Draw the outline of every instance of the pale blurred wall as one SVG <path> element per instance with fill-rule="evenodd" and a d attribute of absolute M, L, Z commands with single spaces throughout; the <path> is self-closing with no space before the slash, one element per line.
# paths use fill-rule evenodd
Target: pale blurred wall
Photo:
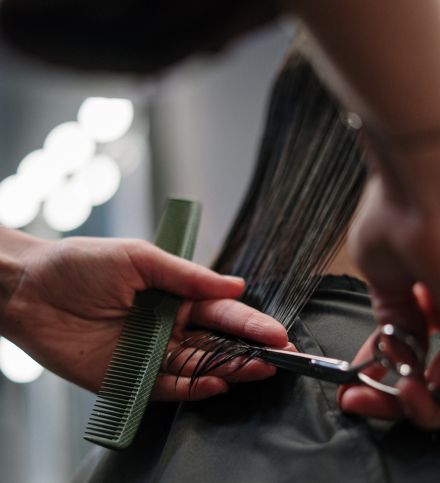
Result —
<path fill-rule="evenodd" d="M 62 122 L 74 121 L 81 102 L 88 96 L 128 97 L 133 99 L 137 107 L 136 123 L 128 136 L 133 142 L 129 151 L 132 158 L 139 157 L 141 162 L 137 170 L 124 179 L 116 196 L 107 204 L 94 209 L 90 219 L 71 235 L 151 237 L 153 226 L 150 162 L 145 145 L 148 135 L 148 121 L 144 115 L 144 106 L 148 99 L 149 86 L 144 79 L 80 73 L 51 67 L 22 57 L 0 46 L 0 180 L 14 173 L 20 160 L 31 151 L 41 148 L 45 138 L 51 129 Z M 15 384 L 0 374 L 0 483 L 67 483 L 87 451 L 93 446 L 81 439 L 95 397 L 46 371 L 37 381 L 29 384 Z M 60 236 L 44 224 L 39 218 L 27 227 L 26 231 L 48 239 Z M 127 142 L 127 137 L 120 143 L 116 143 L 113 149 L 122 149 L 121 144 Z"/>
<path fill-rule="evenodd" d="M 133 135 L 139 149 L 132 156 L 144 155 L 140 168 L 125 179 L 118 193 L 111 202 L 95 210 L 90 220 L 74 233 L 97 236 L 130 236 L 150 238 L 167 193 L 172 193 L 199 199 L 203 202 L 204 212 L 196 259 L 207 264 L 218 249 L 246 187 L 255 157 L 270 83 L 290 40 L 292 31 L 277 27 L 249 38 L 245 42 L 211 61 L 194 61 L 177 70 L 153 88 L 142 79 L 87 75 L 50 69 L 36 64 L 25 62 L 0 50 L 0 179 L 13 173 L 20 159 L 29 152 L 40 147 L 46 135 L 56 124 L 73 119 L 81 101 L 86 97 L 95 95 L 129 97 L 135 101 L 138 123 Z M 91 446 L 80 438 L 94 397 L 46 372 L 37 382 L 26 385 L 17 385 L 0 376 L 0 483 L 67 483 L 82 456 Z M 151 128 L 152 159 L 144 152 L 148 122 Z M 53 234 L 37 223 L 31 227 L 34 232 L 49 236 Z"/>
<path fill-rule="evenodd" d="M 167 194 L 172 193 L 200 200 L 204 206 L 201 228 L 195 257 L 197 261 L 208 264 L 219 248 L 248 183 L 259 144 L 259 140 L 269 87 L 276 71 L 290 43 L 292 32 L 285 27 L 277 27 L 251 37 L 227 55 L 219 57 L 207 65 L 202 62 L 190 64 L 163 83 L 153 101 L 151 114 L 154 155 L 156 206 L 161 207 Z"/>

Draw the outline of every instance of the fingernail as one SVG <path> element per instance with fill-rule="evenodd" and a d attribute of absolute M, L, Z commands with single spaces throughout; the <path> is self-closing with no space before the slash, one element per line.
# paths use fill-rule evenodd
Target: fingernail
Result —
<path fill-rule="evenodd" d="M 243 284 L 245 283 L 245 280 L 241 277 L 229 275 L 224 275 L 223 277 L 228 280 Z"/>

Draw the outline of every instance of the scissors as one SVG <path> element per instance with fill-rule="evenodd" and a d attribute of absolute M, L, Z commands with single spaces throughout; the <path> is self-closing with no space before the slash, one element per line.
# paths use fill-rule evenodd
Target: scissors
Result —
<path fill-rule="evenodd" d="M 381 327 L 373 342 L 373 356 L 364 362 L 357 364 L 351 364 L 346 361 L 327 357 L 317 356 L 299 352 L 294 352 L 264 347 L 253 347 L 257 353 L 257 357 L 277 367 L 306 376 L 338 384 L 358 384 L 362 383 L 380 391 L 395 396 L 399 395 L 399 389 L 395 387 L 375 379 L 362 372 L 366 368 L 378 363 L 387 369 L 391 370 L 401 377 L 406 377 L 411 375 L 422 374 L 425 364 L 425 351 L 414 336 L 390 323 Z"/>
<path fill-rule="evenodd" d="M 238 346 L 233 346 L 231 350 L 221 345 L 216 347 L 216 342 L 221 341 L 223 336 L 211 334 L 200 337 L 191 337 L 182 342 L 179 349 L 169 352 L 166 359 L 167 365 L 173 362 L 183 351 L 187 346 L 196 341 L 196 347 L 181 367 L 181 372 L 193 354 L 200 350 L 207 351 L 197 364 L 192 377 L 193 383 L 200 377 L 217 368 L 225 362 L 240 356 L 252 355 L 252 359 L 258 358 L 277 367 L 302 375 L 338 384 L 364 384 L 382 392 L 395 396 L 399 395 L 399 389 L 389 384 L 373 378 L 369 376 L 362 371 L 375 364 L 379 364 L 384 368 L 395 373 L 399 377 L 406 377 L 410 376 L 423 377 L 425 365 L 426 352 L 416 337 L 392 324 L 386 324 L 379 329 L 373 341 L 373 356 L 358 364 L 352 364 L 347 361 L 326 357 L 254 345 L 241 339 Z M 235 371 L 248 363 L 244 362 Z M 208 353 L 213 349 L 212 356 Z"/>

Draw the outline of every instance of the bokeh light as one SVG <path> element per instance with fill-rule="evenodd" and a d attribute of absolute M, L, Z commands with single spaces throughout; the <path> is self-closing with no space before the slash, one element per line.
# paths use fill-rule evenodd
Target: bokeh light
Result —
<path fill-rule="evenodd" d="M 92 209 L 92 204 L 90 195 L 82 183 L 78 182 L 74 178 L 64 183 L 61 187 L 46 200 L 43 207 L 43 214 L 44 218 L 50 227 L 57 231 L 64 232 L 73 230 L 79 227 L 87 220 L 91 213 Z"/>
<path fill-rule="evenodd" d="M 79 123 L 86 133 L 96 141 L 101 143 L 112 142 L 123 136 L 128 130 L 133 122 L 134 110 L 132 102 L 127 99 L 96 97 L 91 97 L 84 100 L 79 109 L 77 118 Z"/>
<path fill-rule="evenodd" d="M 40 199 L 36 194 L 32 180 L 20 175 L 13 175 L 4 179 L 0 184 L 0 223 L 11 228 L 20 228 L 32 222 L 37 215 L 40 207 Z"/>
<path fill-rule="evenodd" d="M 72 173 L 82 166 L 93 156 L 96 147 L 95 143 L 85 131 L 81 127 L 78 122 L 69 122 L 58 125 L 48 135 L 44 143 L 44 147 L 55 162 L 59 171 L 67 174 Z"/>
<path fill-rule="evenodd" d="M 79 171 L 75 178 L 80 183 L 86 188 L 90 196 L 92 204 L 95 206 L 100 205 L 108 201 L 115 194 L 119 187 L 121 180 L 121 172 L 116 162 L 108 155 L 101 154 L 96 156 Z"/>
<path fill-rule="evenodd" d="M 30 153 L 20 162 L 17 170 L 17 174 L 29 180 L 31 184 L 31 188 L 36 197 L 42 200 L 44 199 L 56 190 L 62 182 L 64 174 L 59 168 L 60 167 L 50 155 L 47 150 L 40 149 Z"/>
<path fill-rule="evenodd" d="M 0 368 L 4 375 L 13 382 L 18 383 L 28 383 L 34 381 L 41 375 L 44 370 L 42 366 L 35 361 L 23 351 L 11 342 L 4 338 L 0 338 Z"/>
<path fill-rule="evenodd" d="M 78 122 L 65 122 L 52 129 L 47 136 L 42 149 L 38 149 L 26 155 L 18 165 L 17 173 L 0 182 L 0 223 L 12 228 L 22 228 L 34 220 L 43 206 L 42 215 L 49 226 L 56 231 L 64 232 L 76 229 L 88 219 L 94 206 L 100 205 L 112 198 L 120 186 L 122 175 L 121 165 L 112 157 L 102 153 L 96 154 L 97 142 L 104 143 L 115 141 L 125 135 L 133 122 L 134 108 L 130 100 L 117 98 L 89 97 L 83 101 L 77 113 Z M 116 156 L 126 158 L 129 151 L 130 163 L 126 162 L 123 167 L 131 172 L 141 161 L 141 152 L 132 148 L 133 140 L 126 137 L 122 140 L 123 154 L 117 142 L 111 146 L 116 149 Z"/>

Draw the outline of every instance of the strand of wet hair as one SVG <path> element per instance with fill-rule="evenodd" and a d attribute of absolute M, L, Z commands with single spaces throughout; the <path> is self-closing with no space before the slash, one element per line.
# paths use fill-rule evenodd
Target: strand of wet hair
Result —
<path fill-rule="evenodd" d="M 339 105 L 323 86 L 320 80 L 308 63 L 297 54 L 292 54 L 274 85 L 257 166 L 246 196 L 214 268 L 221 273 L 229 273 L 244 277 L 247 283 L 243 301 L 276 318 L 289 330 L 294 326 L 296 319 L 318 285 L 322 274 L 339 249 L 357 205 L 364 184 L 365 172 L 362 153 L 358 146 L 357 134 L 344 122 Z M 239 358 L 241 367 L 259 355 L 254 346 L 236 338 L 214 334 L 198 341 L 194 339 L 183 343 L 195 348 L 185 363 L 198 354 L 200 358 L 192 374 L 192 387 L 201 376 Z"/>

